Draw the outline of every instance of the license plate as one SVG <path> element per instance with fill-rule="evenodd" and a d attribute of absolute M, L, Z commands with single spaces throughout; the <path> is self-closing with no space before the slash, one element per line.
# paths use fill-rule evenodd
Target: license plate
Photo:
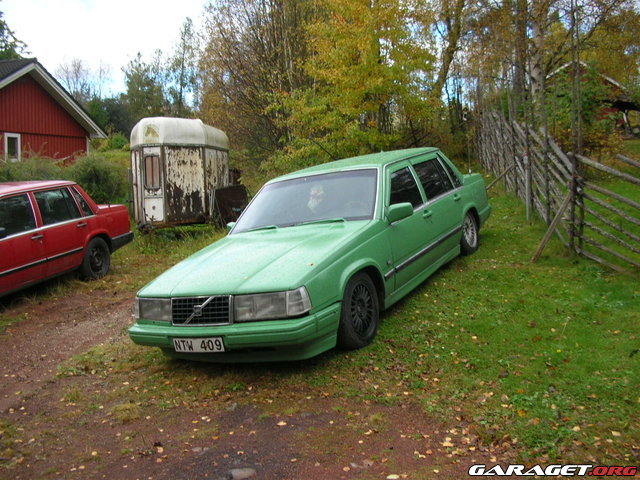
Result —
<path fill-rule="evenodd" d="M 224 352 L 225 350 L 222 337 L 209 337 L 207 338 L 173 338 L 173 344 L 176 352 L 187 353 L 209 353 Z"/>

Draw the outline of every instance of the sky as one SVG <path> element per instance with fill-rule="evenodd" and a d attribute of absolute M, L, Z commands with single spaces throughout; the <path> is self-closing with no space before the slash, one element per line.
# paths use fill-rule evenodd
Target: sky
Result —
<path fill-rule="evenodd" d="M 111 81 L 102 92 L 102 96 L 109 96 L 125 91 L 122 69 L 139 51 L 146 61 L 150 61 L 155 50 L 160 49 L 166 54 L 170 53 L 174 44 L 178 41 L 180 30 L 185 19 L 189 16 L 198 30 L 207 0 L 0 0 L 0 9 L 3 13 L 3 19 L 13 31 L 18 39 L 27 44 L 28 57 L 35 57 L 54 76 L 59 66 L 77 58 L 93 71 L 98 71 L 101 64 L 108 66 Z"/>

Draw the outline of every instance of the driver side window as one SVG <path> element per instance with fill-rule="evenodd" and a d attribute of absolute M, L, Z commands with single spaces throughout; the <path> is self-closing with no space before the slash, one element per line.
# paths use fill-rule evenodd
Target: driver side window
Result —
<path fill-rule="evenodd" d="M 36 225 L 34 215 L 28 195 L 24 194 L 0 199 L 0 227 L 5 228 L 5 236 L 13 235 L 22 232 L 35 229 Z"/>

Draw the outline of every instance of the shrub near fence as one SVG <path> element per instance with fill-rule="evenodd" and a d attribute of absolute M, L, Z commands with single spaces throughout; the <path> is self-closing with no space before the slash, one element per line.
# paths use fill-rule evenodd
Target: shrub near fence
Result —
<path fill-rule="evenodd" d="M 528 217 L 533 210 L 550 225 L 563 243 L 578 254 L 618 271 L 640 271 L 640 163 L 619 154 L 616 159 L 623 164 L 628 173 L 581 155 L 563 152 L 557 144 L 543 130 L 537 131 L 516 122 L 509 122 L 497 112 L 485 112 L 479 118 L 475 143 L 483 167 L 495 175 L 497 181 L 503 181 L 506 189 L 513 192 L 526 203 Z"/>

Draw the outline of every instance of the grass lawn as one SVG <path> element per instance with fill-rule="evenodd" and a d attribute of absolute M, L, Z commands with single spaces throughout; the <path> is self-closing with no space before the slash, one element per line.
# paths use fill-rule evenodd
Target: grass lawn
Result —
<path fill-rule="evenodd" d="M 536 265 L 528 262 L 547 228 L 543 223 L 526 224 L 523 206 L 514 197 L 492 189 L 493 216 L 482 231 L 480 251 L 469 257 L 456 259 L 384 315 L 378 336 L 370 346 L 353 352 L 333 351 L 303 363 L 268 365 L 204 365 L 166 360 L 158 350 L 133 345 L 124 333 L 118 342 L 98 346 L 60 366 L 60 375 L 84 375 L 88 372 L 104 377 L 105 393 L 114 405 L 137 406 L 134 413 L 121 406 L 116 415 L 138 415 L 152 408 L 171 409 L 206 397 L 209 404 L 216 401 L 212 392 L 224 392 L 239 404 L 261 404 L 275 413 L 290 413 L 300 399 L 312 397 L 347 398 L 355 406 L 362 403 L 392 405 L 408 401 L 418 403 L 428 415 L 443 419 L 454 418 L 469 422 L 471 431 L 485 444 L 509 445 L 517 459 L 527 462 L 539 461 L 596 462 L 606 464 L 637 463 L 640 428 L 640 285 L 637 277 L 611 273 L 584 259 L 571 255 L 553 238 Z M 207 244 L 211 236 L 224 235 L 204 228 L 204 234 L 195 230 L 185 235 L 162 233 L 137 239 L 114 256 L 111 282 L 132 292 L 179 259 Z M 82 288 L 98 288 L 88 284 Z"/>

